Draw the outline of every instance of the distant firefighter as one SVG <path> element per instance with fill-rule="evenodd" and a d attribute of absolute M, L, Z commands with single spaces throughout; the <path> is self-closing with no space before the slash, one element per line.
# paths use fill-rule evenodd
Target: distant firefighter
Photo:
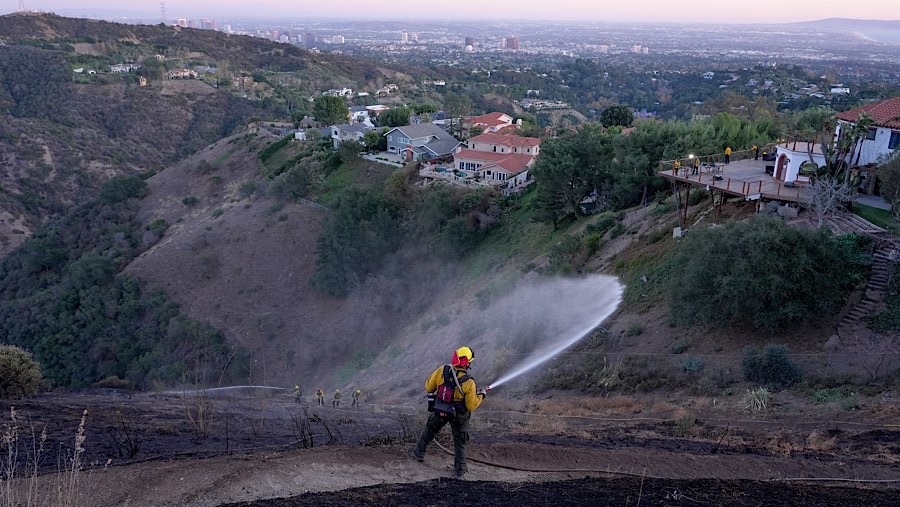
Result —
<path fill-rule="evenodd" d="M 360 389 L 356 389 L 352 394 L 352 407 L 357 407 L 359 403 L 359 400 L 361 395 L 361 391 Z"/>
<path fill-rule="evenodd" d="M 342 397 L 342 395 L 339 389 L 336 389 L 334 394 L 333 401 L 333 408 L 339 408 L 340 401 Z"/>
<path fill-rule="evenodd" d="M 294 387 L 294 391 L 295 401 L 299 404 L 302 400 L 302 393 L 301 389 L 299 385 L 295 385 Z"/>
<path fill-rule="evenodd" d="M 320 388 L 316 390 L 317 405 L 320 406 L 324 406 L 324 389 Z"/>

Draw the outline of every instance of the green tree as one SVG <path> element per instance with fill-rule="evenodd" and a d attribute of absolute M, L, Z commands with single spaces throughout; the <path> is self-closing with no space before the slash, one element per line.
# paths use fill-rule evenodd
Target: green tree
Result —
<path fill-rule="evenodd" d="M 141 68 L 136 72 L 140 75 L 142 75 L 149 80 L 159 80 L 163 78 L 166 71 L 164 64 L 161 60 L 153 57 L 147 57 L 141 63 Z"/>
<path fill-rule="evenodd" d="M 33 359 L 32 354 L 21 348 L 16 346 L 0 344 L 0 399 L 16 399 L 36 393 L 42 382 L 42 375 L 40 365 Z"/>
<path fill-rule="evenodd" d="M 444 102 L 444 108 L 448 115 L 450 120 L 450 131 L 452 134 L 455 130 L 457 136 L 461 135 L 463 119 L 471 114 L 472 108 L 472 100 L 468 95 L 450 92 L 446 94 Z"/>
<path fill-rule="evenodd" d="M 313 105 L 313 113 L 315 118 L 320 124 L 327 125 L 331 125 L 345 123 L 349 116 L 349 109 L 344 100 L 340 97 L 328 96 L 320 96 L 315 99 Z"/>
<path fill-rule="evenodd" d="M 605 133 L 596 125 L 586 125 L 576 131 L 545 142 L 541 145 L 541 154 L 531 171 L 534 176 L 538 194 L 536 198 L 539 214 L 543 220 L 557 225 L 560 219 L 571 214 L 577 216 L 581 214 L 580 205 L 581 201 L 593 192 L 598 192 L 613 182 L 611 166 L 614 153 L 611 136 Z"/>
<path fill-rule="evenodd" d="M 608 107 L 600 114 L 600 123 L 605 127 L 619 126 L 622 127 L 629 127 L 633 125 L 634 114 L 631 108 L 625 105 L 617 104 Z"/>
<path fill-rule="evenodd" d="M 379 126 L 392 128 L 402 126 L 409 125 L 411 114 L 414 112 L 409 108 L 401 106 L 402 107 L 396 107 L 382 113 L 378 118 L 378 122 Z"/>

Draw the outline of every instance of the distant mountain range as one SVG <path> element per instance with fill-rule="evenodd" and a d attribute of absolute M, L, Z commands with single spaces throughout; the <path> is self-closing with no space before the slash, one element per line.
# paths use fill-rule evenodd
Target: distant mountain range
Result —
<path fill-rule="evenodd" d="M 786 26 L 809 28 L 833 31 L 883 30 L 894 31 L 900 31 L 900 20 L 872 20 L 841 18 L 829 18 L 820 20 L 791 23 L 787 23 Z"/>

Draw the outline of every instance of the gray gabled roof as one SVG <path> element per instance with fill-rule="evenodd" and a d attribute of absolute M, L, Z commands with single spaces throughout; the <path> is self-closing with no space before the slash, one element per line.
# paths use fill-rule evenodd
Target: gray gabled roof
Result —
<path fill-rule="evenodd" d="M 338 129 L 346 132 L 363 133 L 369 130 L 373 130 L 374 128 L 362 123 L 355 123 L 353 124 L 345 124 L 335 125 L 334 127 Z"/>
<path fill-rule="evenodd" d="M 440 140 L 456 140 L 454 138 L 440 127 L 430 123 L 422 123 L 424 124 L 411 125 L 396 127 L 385 134 L 389 134 L 394 131 L 398 130 L 407 137 L 411 139 L 419 138 L 429 136 L 433 136 Z"/>
<path fill-rule="evenodd" d="M 433 140 L 422 147 L 438 156 L 448 155 L 451 154 L 456 147 L 462 144 L 461 142 L 455 139 L 450 140 Z"/>

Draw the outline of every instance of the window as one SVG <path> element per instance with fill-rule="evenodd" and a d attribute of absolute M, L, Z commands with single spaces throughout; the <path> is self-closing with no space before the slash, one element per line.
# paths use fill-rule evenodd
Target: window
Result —
<path fill-rule="evenodd" d="M 390 135 L 388 135 L 387 138 L 388 141 L 392 141 L 392 136 Z"/>
<path fill-rule="evenodd" d="M 877 130 L 875 129 L 868 129 L 867 131 L 866 140 L 875 140 L 876 138 Z"/>
<path fill-rule="evenodd" d="M 900 144 L 900 132 L 892 131 L 891 134 L 888 146 L 888 148 L 892 150 L 897 149 Z"/>

